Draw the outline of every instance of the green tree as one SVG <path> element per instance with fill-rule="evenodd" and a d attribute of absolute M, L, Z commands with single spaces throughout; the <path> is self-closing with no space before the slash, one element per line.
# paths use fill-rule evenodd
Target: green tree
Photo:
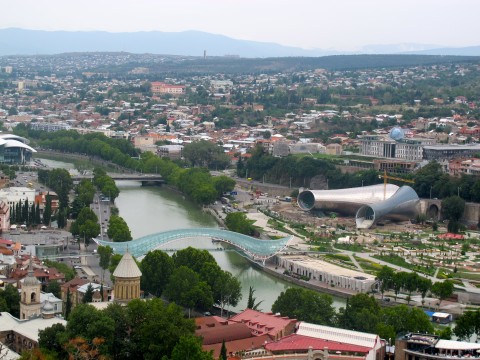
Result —
<path fill-rule="evenodd" d="M 115 242 L 123 242 L 132 240 L 131 232 L 127 224 L 123 218 L 119 216 L 115 215 L 111 215 L 109 221 L 108 229 L 106 234 Z"/>
<path fill-rule="evenodd" d="M 232 212 L 228 213 L 225 219 L 225 223 L 228 229 L 232 231 L 251 236 L 255 234 L 255 229 L 253 225 L 253 220 L 248 219 L 245 213 L 241 212 Z"/>
<path fill-rule="evenodd" d="M 385 291 L 391 289 L 393 285 L 395 275 L 395 271 L 392 268 L 385 265 L 382 268 L 377 275 L 377 278 L 380 282 L 380 291 L 382 295 L 382 299 Z"/>
<path fill-rule="evenodd" d="M 454 288 L 454 284 L 453 282 L 449 280 L 444 280 L 446 281 L 439 281 L 433 284 L 431 288 L 431 292 L 439 299 L 439 307 L 443 300 L 448 298 L 452 296 L 453 294 Z"/>
<path fill-rule="evenodd" d="M 10 314 L 17 318 L 21 317 L 20 316 L 20 295 L 18 291 L 13 285 L 9 284 L 8 283 L 2 291 L 0 288 L 0 299 L 4 299 L 8 309 L 7 310 Z"/>
<path fill-rule="evenodd" d="M 222 271 L 220 278 L 220 282 L 224 284 L 223 285 L 220 290 L 220 298 L 219 303 L 221 307 L 221 312 L 222 316 L 225 306 L 236 306 L 242 297 L 241 290 L 241 285 L 238 279 L 231 274 L 230 272 L 226 271 Z"/>
<path fill-rule="evenodd" d="M 72 309 L 72 302 L 71 297 L 70 288 L 68 288 L 67 291 L 65 307 L 65 313 L 64 315 L 66 320 L 68 320 L 70 314 Z"/>
<path fill-rule="evenodd" d="M 82 299 L 82 303 L 86 304 L 87 303 L 91 303 L 93 300 L 93 288 L 91 284 L 89 284 Z"/>
<path fill-rule="evenodd" d="M 210 263 L 216 263 L 215 259 L 209 251 L 205 250 L 197 249 L 189 246 L 187 248 L 180 250 L 173 254 L 172 258 L 174 262 L 176 268 L 183 266 L 187 267 L 194 271 L 195 273 L 200 274 L 205 264 Z"/>
<path fill-rule="evenodd" d="M 175 346 L 172 352 L 171 360 L 214 360 L 213 355 L 213 351 L 203 351 L 202 347 L 202 343 L 200 339 L 193 335 L 184 335 L 186 336 L 181 336 L 178 342 Z"/>
<path fill-rule="evenodd" d="M 46 351 L 58 359 L 64 359 L 68 357 L 68 356 L 64 349 L 64 345 L 67 341 L 67 335 L 65 325 L 58 323 L 39 331 L 38 335 L 38 339 L 39 346 L 43 352 Z"/>
<path fill-rule="evenodd" d="M 452 232 L 458 232 L 458 222 L 462 216 L 464 211 L 465 205 L 465 201 L 461 198 L 457 196 L 450 196 L 442 200 L 442 212 L 445 219 L 449 220 L 448 230 Z"/>
<path fill-rule="evenodd" d="M 476 311 L 468 311 L 464 312 L 461 316 L 457 318 L 456 323 L 455 329 L 453 331 L 459 340 L 464 341 L 469 341 L 472 336 L 475 332 L 475 326 L 477 325 L 477 321 L 480 319 L 478 310 Z"/>
<path fill-rule="evenodd" d="M 371 333 L 375 333 L 377 325 L 380 320 L 380 306 L 374 297 L 363 293 L 360 293 L 349 298 L 343 313 L 339 313 L 339 318 L 340 326 L 344 328 L 348 328 L 353 330 Z"/>
<path fill-rule="evenodd" d="M 100 232 L 100 226 L 98 223 L 98 219 L 95 213 L 90 208 L 84 207 L 80 212 L 76 220 L 72 223 L 71 228 L 71 233 L 74 235 L 80 236 L 84 238 L 85 244 L 87 247 L 89 244 L 91 239 L 97 236 Z"/>
<path fill-rule="evenodd" d="M 46 287 L 45 291 L 48 293 L 52 293 L 55 297 L 60 298 L 61 296 L 61 291 L 60 284 L 55 280 L 51 280 Z"/>
<path fill-rule="evenodd" d="M 276 313 L 303 321 L 310 322 L 316 324 L 329 325 L 333 325 L 335 321 L 335 310 L 333 307 L 333 300 L 330 295 L 318 293 L 311 290 L 300 288 L 290 288 L 280 294 L 272 306 L 272 312 Z"/>
<path fill-rule="evenodd" d="M 222 346 L 220 352 L 219 360 L 227 360 L 227 349 L 225 344 L 225 340 L 222 341 Z"/>
<path fill-rule="evenodd" d="M 176 344 L 178 343 L 181 336 L 188 335 L 193 335 L 195 328 L 194 321 L 185 318 L 183 310 L 177 305 L 171 302 L 167 307 L 164 303 L 162 299 L 155 298 L 145 301 L 137 299 L 130 301 L 127 306 L 128 316 L 130 323 L 130 333 L 128 338 L 131 343 L 130 352 L 131 359 L 144 359 L 149 360 L 162 359 L 163 356 L 170 357 Z"/>
<path fill-rule="evenodd" d="M 51 225 L 50 224 L 52 214 L 51 197 L 48 193 L 46 196 L 46 202 L 43 214 L 43 224 L 47 226 Z"/>
<path fill-rule="evenodd" d="M 214 186 L 217 192 L 217 196 L 220 197 L 225 193 L 234 190 L 236 182 L 232 179 L 229 177 L 223 175 L 221 176 L 217 176 L 213 178 Z"/>
<path fill-rule="evenodd" d="M 97 252 L 99 256 L 99 264 L 102 269 L 102 284 L 104 280 L 104 275 L 110 264 L 110 260 L 113 253 L 113 249 L 109 246 L 98 246 Z"/>
<path fill-rule="evenodd" d="M 189 317 L 192 308 L 203 308 L 201 309 L 210 308 L 213 304 L 213 298 L 211 290 L 205 282 L 200 281 L 199 276 L 192 270 L 184 266 L 178 267 L 180 268 L 175 269 L 171 276 L 168 284 L 165 290 L 165 296 L 170 300 L 188 309 L 189 311 Z"/>
<path fill-rule="evenodd" d="M 262 300 L 257 302 L 256 299 L 256 297 L 254 297 L 255 290 L 251 285 L 249 288 L 249 295 L 247 303 L 247 308 L 255 310 L 258 310 L 258 308 L 261 304 L 264 301 Z"/>
<path fill-rule="evenodd" d="M 139 265 L 142 272 L 141 283 L 141 288 L 145 291 L 150 293 L 158 297 L 161 296 L 168 283 L 169 279 L 173 272 L 174 268 L 174 261 L 168 254 L 160 250 L 155 250 L 147 253 Z"/>

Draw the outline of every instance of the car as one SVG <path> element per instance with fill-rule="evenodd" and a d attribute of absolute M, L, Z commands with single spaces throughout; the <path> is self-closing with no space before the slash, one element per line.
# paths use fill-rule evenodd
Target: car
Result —
<path fill-rule="evenodd" d="M 390 298 L 386 297 L 384 297 L 383 300 L 385 302 L 389 302 L 392 300 Z"/>
<path fill-rule="evenodd" d="M 204 312 L 203 315 L 206 316 L 212 316 L 212 314 L 211 313 L 207 311 L 208 312 Z"/>
<path fill-rule="evenodd" d="M 82 269 L 82 266 L 76 265 L 75 264 L 74 269 Z"/>

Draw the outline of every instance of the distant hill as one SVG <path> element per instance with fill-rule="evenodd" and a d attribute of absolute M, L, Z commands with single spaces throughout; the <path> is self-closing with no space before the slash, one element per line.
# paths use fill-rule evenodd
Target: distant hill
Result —
<path fill-rule="evenodd" d="M 403 53 L 429 55 L 455 55 L 480 56 L 480 46 L 461 48 L 441 48 L 437 45 L 411 44 L 391 44 L 366 46 L 354 52 L 316 49 L 307 50 L 302 48 L 285 46 L 274 43 L 242 40 L 234 39 L 226 36 L 196 31 L 172 32 L 162 32 L 158 31 L 144 32 L 113 33 L 102 31 L 45 31 L 8 28 L 0 30 L 0 55 L 48 55 L 73 52 L 124 52 L 140 54 L 148 53 L 155 54 L 190 56 L 203 56 L 205 50 L 208 56 L 237 56 L 245 58 L 289 57 L 315 57 L 331 55 L 372 54 L 398 54 Z"/>
<path fill-rule="evenodd" d="M 319 50 L 306 50 L 299 48 L 284 46 L 272 43 L 238 40 L 225 36 L 196 31 L 174 32 L 161 32 L 157 31 L 147 32 L 113 33 L 98 31 L 75 32 L 61 31 L 42 31 L 11 28 L 7 29 L 0 29 L 0 55 L 17 55 L 56 54 L 70 52 L 118 52 L 164 54 L 190 56 L 203 56 L 205 50 L 208 56 L 216 56 L 233 55 L 243 57 L 271 57 L 294 56 L 323 56 L 333 53 Z"/>

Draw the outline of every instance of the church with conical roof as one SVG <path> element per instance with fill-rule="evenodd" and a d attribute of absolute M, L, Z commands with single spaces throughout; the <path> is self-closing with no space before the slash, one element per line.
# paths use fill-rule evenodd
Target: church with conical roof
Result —
<path fill-rule="evenodd" d="M 140 280 L 142 274 L 135 260 L 127 250 L 113 273 L 115 279 L 114 290 L 114 302 L 126 303 L 133 299 L 140 298 Z"/>

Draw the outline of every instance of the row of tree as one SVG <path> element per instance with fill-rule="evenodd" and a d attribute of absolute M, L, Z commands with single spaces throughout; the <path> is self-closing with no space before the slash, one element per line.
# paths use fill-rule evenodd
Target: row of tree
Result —
<path fill-rule="evenodd" d="M 457 318 L 454 333 L 460 341 L 469 341 L 473 334 L 477 335 L 476 336 L 478 341 L 480 337 L 480 310 L 471 311 L 467 311 Z"/>
<path fill-rule="evenodd" d="M 336 168 L 336 162 L 326 159 L 318 159 L 311 156 L 297 156 L 291 155 L 284 157 L 275 157 L 271 155 L 261 146 L 256 146 L 252 151 L 248 160 L 239 159 L 237 163 L 237 175 L 241 177 L 245 177 L 263 181 L 296 187 L 310 187 L 311 179 L 317 176 L 323 177 L 324 182 L 328 183 L 328 189 L 334 189 L 372 185 L 381 182 L 378 176 L 378 172 L 374 170 L 363 170 L 353 174 L 340 172 Z"/>
<path fill-rule="evenodd" d="M 407 291 L 407 302 L 410 303 L 412 293 L 417 292 L 421 294 L 422 302 L 423 303 L 426 296 L 429 291 L 439 299 L 439 305 L 443 300 L 453 296 L 454 284 L 449 280 L 435 282 L 433 285 L 431 280 L 420 276 L 415 272 L 397 272 L 393 269 L 387 266 L 383 266 L 376 277 L 380 283 L 380 291 L 383 295 L 386 290 L 393 290 L 396 298 L 401 290 Z"/>
<path fill-rule="evenodd" d="M 12 204 L 10 207 L 10 224 L 24 224 L 28 227 L 31 226 L 35 226 L 41 224 L 41 217 L 39 203 L 32 203 L 30 206 L 28 199 L 27 199 L 22 203 L 21 199 L 17 204 Z M 47 201 L 51 201 L 49 198 Z"/>

